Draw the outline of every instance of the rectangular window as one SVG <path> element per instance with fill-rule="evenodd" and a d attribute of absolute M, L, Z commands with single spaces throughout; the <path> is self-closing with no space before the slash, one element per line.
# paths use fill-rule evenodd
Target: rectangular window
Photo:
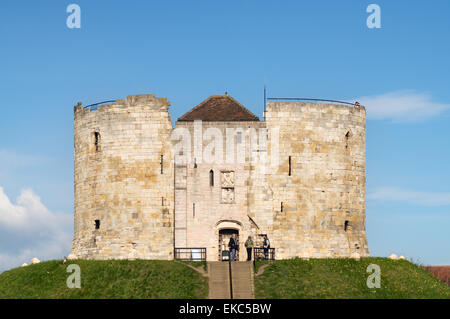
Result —
<path fill-rule="evenodd" d="M 349 221 L 347 219 L 344 224 L 344 231 L 347 232 L 351 231 L 352 228 Z"/>
<path fill-rule="evenodd" d="M 242 141 L 242 132 L 237 132 L 237 143 L 239 143 L 239 145 Z"/>
<path fill-rule="evenodd" d="M 100 227 L 100 220 L 95 220 L 95 229 L 99 229 Z"/>
<path fill-rule="evenodd" d="M 292 174 L 292 168 L 291 161 L 291 157 L 290 155 L 288 160 L 289 162 L 289 170 L 288 175 L 291 176 Z"/>
<path fill-rule="evenodd" d="M 95 142 L 94 140 L 95 147 L 95 151 L 98 152 L 99 150 L 100 137 L 100 133 L 98 132 L 94 132 L 94 136 Z"/>
<path fill-rule="evenodd" d="M 163 155 L 161 155 L 160 160 L 160 171 L 162 175 L 163 173 Z"/>
<path fill-rule="evenodd" d="M 213 187 L 214 185 L 214 171 L 212 170 L 211 169 L 209 173 L 210 181 L 210 187 Z"/>

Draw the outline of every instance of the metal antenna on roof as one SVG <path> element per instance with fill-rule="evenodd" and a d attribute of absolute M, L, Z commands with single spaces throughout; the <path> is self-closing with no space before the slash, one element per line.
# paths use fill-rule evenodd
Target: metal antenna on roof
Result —
<path fill-rule="evenodd" d="M 267 101 L 266 94 L 266 81 L 264 78 L 264 115 L 266 111 L 266 99 Z"/>

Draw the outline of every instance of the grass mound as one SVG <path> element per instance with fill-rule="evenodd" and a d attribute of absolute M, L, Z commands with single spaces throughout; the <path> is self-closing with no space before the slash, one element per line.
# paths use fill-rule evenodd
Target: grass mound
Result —
<path fill-rule="evenodd" d="M 423 269 L 405 260 L 392 261 L 386 258 L 363 258 L 359 261 L 351 259 L 313 259 L 307 260 L 295 259 L 275 261 L 266 268 L 263 274 L 255 278 L 255 298 L 268 298 L 283 299 L 294 298 L 298 299 L 305 298 L 384 298 L 388 299 L 397 298 L 450 298 L 450 288 Z M 375 264 L 380 267 L 381 277 L 381 287 L 369 289 L 366 282 L 369 275 L 366 271 L 369 264 Z M 260 262 L 257 266 L 261 266 L 265 262 Z"/>
<path fill-rule="evenodd" d="M 113 260 L 105 261 L 83 260 L 71 260 L 64 266 L 61 261 L 49 261 L 10 270 L 3 272 L 0 276 L 0 298 L 118 298 L 148 298 L 157 299 L 166 298 L 170 299 L 187 298 L 206 298 L 208 294 L 208 283 L 206 278 L 202 277 L 199 273 L 185 265 L 171 261 L 139 260 Z M 81 288 L 68 288 L 66 282 L 70 274 L 66 270 L 69 264 L 76 264 L 80 266 L 81 274 Z"/>

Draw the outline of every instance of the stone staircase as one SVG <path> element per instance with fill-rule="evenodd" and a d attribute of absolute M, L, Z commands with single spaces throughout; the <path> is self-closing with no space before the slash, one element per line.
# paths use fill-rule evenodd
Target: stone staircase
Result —
<path fill-rule="evenodd" d="M 209 299 L 229 299 L 230 297 L 229 270 L 229 266 L 227 262 L 208 262 L 209 287 Z"/>
<path fill-rule="evenodd" d="M 231 262 L 231 284 L 230 281 L 230 262 L 208 262 L 209 290 L 209 299 L 254 299 L 253 282 L 253 267 L 251 262 Z"/>
<path fill-rule="evenodd" d="M 233 299 L 254 299 L 253 282 L 253 267 L 252 262 L 231 262 L 232 274 L 232 279 Z"/>

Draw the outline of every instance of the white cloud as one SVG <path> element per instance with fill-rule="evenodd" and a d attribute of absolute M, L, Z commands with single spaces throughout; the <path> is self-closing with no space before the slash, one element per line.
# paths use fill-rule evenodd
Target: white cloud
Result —
<path fill-rule="evenodd" d="M 446 104 L 434 102 L 431 95 L 424 93 L 418 93 L 411 90 L 404 91 L 397 91 L 379 95 L 361 97 L 357 99 L 360 103 L 366 107 L 368 119 L 389 119 L 398 122 L 411 122 L 424 120 L 438 115 L 446 110 L 450 109 L 450 104 Z"/>
<path fill-rule="evenodd" d="M 73 231 L 73 218 L 71 214 L 58 213 L 54 213 L 47 209 L 38 196 L 31 189 L 23 190 L 15 203 L 13 204 L 0 186 L 0 271 L 18 266 L 25 262 L 30 263 L 31 258 L 37 257 L 41 260 L 55 259 L 59 259 L 68 254 L 70 249 Z"/>
<path fill-rule="evenodd" d="M 443 206 L 450 205 L 450 192 L 423 192 L 407 190 L 402 189 L 394 187 L 381 187 L 376 190 L 368 195 L 367 198 L 371 200 L 396 201 L 402 201 L 425 206 Z"/>

